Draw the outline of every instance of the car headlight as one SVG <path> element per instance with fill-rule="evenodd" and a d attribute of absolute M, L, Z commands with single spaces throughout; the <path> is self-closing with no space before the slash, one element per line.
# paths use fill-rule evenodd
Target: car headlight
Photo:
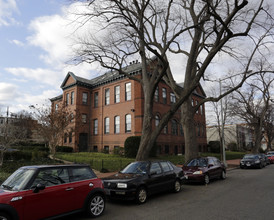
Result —
<path fill-rule="evenodd" d="M 203 174 L 203 172 L 201 171 L 196 171 L 192 174 L 198 175 L 196 174 Z"/>
<path fill-rule="evenodd" d="M 117 183 L 117 188 L 127 188 L 127 184 L 125 183 Z"/>

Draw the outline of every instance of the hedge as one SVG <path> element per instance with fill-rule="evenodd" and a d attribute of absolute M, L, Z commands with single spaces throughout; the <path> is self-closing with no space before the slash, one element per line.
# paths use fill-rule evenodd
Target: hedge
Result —
<path fill-rule="evenodd" d="M 73 152 L 73 148 L 72 147 L 64 146 L 57 146 L 56 148 L 56 152 L 63 152 L 72 153 Z"/>
<path fill-rule="evenodd" d="M 125 157 L 131 158 L 135 158 L 139 149 L 140 142 L 141 140 L 141 136 L 129 136 L 125 141 L 124 145 Z M 151 150 L 149 156 L 152 157 L 156 157 L 157 151 L 157 146 L 155 143 Z"/>

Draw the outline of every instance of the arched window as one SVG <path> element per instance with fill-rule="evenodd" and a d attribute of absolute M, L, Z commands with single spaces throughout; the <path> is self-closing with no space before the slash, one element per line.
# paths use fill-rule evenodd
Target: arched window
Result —
<path fill-rule="evenodd" d="M 178 135 L 178 130 L 177 121 L 174 119 L 172 119 L 171 121 L 171 125 L 172 129 L 171 127 L 172 131 L 173 136 L 174 135 Z"/>
<path fill-rule="evenodd" d="M 183 136 L 184 136 L 184 133 L 182 124 L 180 122 L 179 126 L 180 124 L 180 135 Z"/>
<path fill-rule="evenodd" d="M 155 118 L 155 126 L 157 127 L 158 126 L 160 122 L 160 118 L 159 115 L 156 115 Z"/>

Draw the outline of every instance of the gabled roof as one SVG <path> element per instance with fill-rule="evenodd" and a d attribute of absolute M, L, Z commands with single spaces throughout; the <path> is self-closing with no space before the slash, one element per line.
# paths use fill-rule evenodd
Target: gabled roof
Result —
<path fill-rule="evenodd" d="M 64 95 L 60 95 L 56 97 L 50 99 L 51 102 L 59 100 L 62 100 L 63 96 Z"/>
<path fill-rule="evenodd" d="M 61 87 L 63 90 L 71 87 L 76 85 L 80 85 L 85 87 L 92 88 L 114 81 L 124 78 L 126 78 L 126 76 L 124 75 L 120 75 L 118 71 L 109 71 L 102 75 L 92 79 L 91 80 L 87 79 L 77 76 L 72 72 L 68 72 L 62 84 L 61 83 Z M 123 71 L 125 71 L 125 72 L 133 75 L 139 73 L 139 72 L 141 69 L 141 63 L 136 62 L 124 68 Z M 69 85 L 66 85 L 66 83 L 69 78 L 70 77 L 72 77 L 73 78 L 75 82 Z"/>

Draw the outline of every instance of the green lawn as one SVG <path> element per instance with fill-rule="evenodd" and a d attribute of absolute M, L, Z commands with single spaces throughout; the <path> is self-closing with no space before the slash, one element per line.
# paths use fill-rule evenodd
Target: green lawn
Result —
<path fill-rule="evenodd" d="M 56 154 L 56 158 L 57 158 L 67 161 L 78 163 L 82 163 L 89 164 L 93 169 L 105 172 L 122 170 L 121 169 L 124 167 L 129 163 L 133 161 L 135 159 L 122 157 L 118 155 L 100 153 L 88 152 L 82 152 L 80 153 L 58 153 Z M 168 160 L 172 162 L 177 165 L 178 164 L 184 164 L 184 156 L 182 155 L 174 156 L 176 155 L 163 155 L 151 159 L 162 160 Z M 226 160 L 237 159 L 242 158 L 245 153 L 241 152 L 226 152 Z M 220 158 L 220 154 L 208 153 L 202 153 L 201 156 L 214 156 L 218 158 Z"/>

